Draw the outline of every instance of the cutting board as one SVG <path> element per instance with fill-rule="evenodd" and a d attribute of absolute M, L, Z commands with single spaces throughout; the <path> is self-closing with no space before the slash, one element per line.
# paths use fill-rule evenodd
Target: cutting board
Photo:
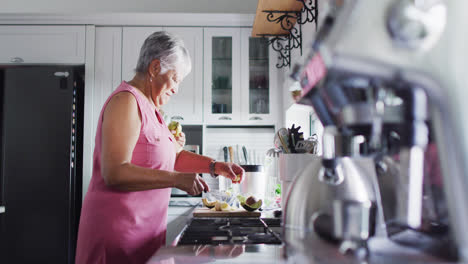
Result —
<path fill-rule="evenodd" d="M 258 211 L 250 212 L 243 209 L 239 209 L 234 211 L 212 211 L 211 209 L 205 208 L 196 208 L 193 212 L 193 217 L 260 217 L 261 213 Z"/>

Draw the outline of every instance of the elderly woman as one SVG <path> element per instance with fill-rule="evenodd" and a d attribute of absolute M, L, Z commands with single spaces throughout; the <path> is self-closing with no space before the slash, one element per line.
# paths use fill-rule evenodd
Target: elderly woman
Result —
<path fill-rule="evenodd" d="M 122 82 L 106 101 L 102 109 L 98 123 L 96 135 L 92 178 L 83 204 L 80 222 L 76 255 L 76 264 L 89 263 L 143 263 L 165 243 L 166 223 L 168 204 L 172 186 L 194 195 L 209 191 L 209 187 L 197 173 L 210 173 L 215 176 L 219 174 L 232 180 L 239 174 L 243 177 L 244 171 L 240 166 L 232 163 L 216 162 L 212 159 L 183 150 L 178 140 L 183 142 L 185 138 L 175 138 L 168 129 L 160 112 L 160 107 L 168 102 L 171 96 L 178 91 L 178 85 L 191 70 L 191 62 L 187 51 L 180 39 L 165 32 L 155 32 L 146 39 L 141 49 L 134 78 L 128 82 Z"/>

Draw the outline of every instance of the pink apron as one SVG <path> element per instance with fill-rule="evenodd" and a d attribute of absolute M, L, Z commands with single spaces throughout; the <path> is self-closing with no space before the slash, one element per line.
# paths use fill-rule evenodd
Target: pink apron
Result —
<path fill-rule="evenodd" d="M 171 189 L 169 188 L 130 192 L 124 192 L 111 189 L 107 187 L 101 175 L 101 128 L 103 111 L 112 96 L 120 92 L 130 92 L 135 96 L 141 115 L 142 121 L 140 135 L 133 152 L 132 163 L 139 166 L 173 172 L 176 154 L 173 143 L 174 139 L 156 108 L 140 93 L 133 87 L 123 81 L 106 101 L 101 111 L 96 133 L 93 166 L 93 175 L 83 203 L 79 228 L 76 255 L 76 264 L 93 263 L 110 263 L 114 264 L 123 263 L 144 263 L 165 243 L 167 212 Z"/>

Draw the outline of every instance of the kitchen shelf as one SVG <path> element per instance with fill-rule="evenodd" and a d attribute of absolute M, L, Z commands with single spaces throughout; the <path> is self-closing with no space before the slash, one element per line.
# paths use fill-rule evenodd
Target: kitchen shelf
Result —
<path fill-rule="evenodd" d="M 296 22 L 297 18 L 296 14 L 302 10 L 304 4 L 300 1 L 294 0 L 259 0 L 258 3 L 253 27 L 252 32 L 252 37 L 258 37 L 264 35 L 289 35 L 289 30 L 284 29 L 281 25 L 281 23 L 273 23 L 269 21 L 267 17 L 271 14 L 263 11 L 274 11 L 289 12 L 290 17 L 285 18 L 285 23 L 292 23 L 291 28 L 293 27 Z M 276 13 L 277 17 L 282 14 Z"/>
<path fill-rule="evenodd" d="M 302 25 L 306 23 L 315 21 L 317 30 L 318 8 L 318 0 L 259 0 L 258 2 L 254 24 L 252 31 L 252 37 L 262 37 L 269 38 L 269 43 L 273 49 L 279 54 L 279 60 L 275 67 L 279 68 L 286 67 L 291 65 L 291 49 L 299 48 L 302 55 Z"/>

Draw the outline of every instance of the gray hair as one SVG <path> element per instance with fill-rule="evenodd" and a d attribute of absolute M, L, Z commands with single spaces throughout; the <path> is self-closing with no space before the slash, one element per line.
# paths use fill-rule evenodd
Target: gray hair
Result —
<path fill-rule="evenodd" d="M 161 74 L 165 73 L 169 70 L 177 70 L 180 75 L 181 73 L 181 78 L 185 77 L 191 70 L 191 60 L 188 52 L 184 45 L 183 41 L 180 38 L 165 31 L 159 31 L 151 34 L 144 42 L 141 48 L 137 64 L 136 71 L 138 73 L 146 73 L 150 64 L 154 59 L 158 59 L 160 61 L 161 69 Z"/>

